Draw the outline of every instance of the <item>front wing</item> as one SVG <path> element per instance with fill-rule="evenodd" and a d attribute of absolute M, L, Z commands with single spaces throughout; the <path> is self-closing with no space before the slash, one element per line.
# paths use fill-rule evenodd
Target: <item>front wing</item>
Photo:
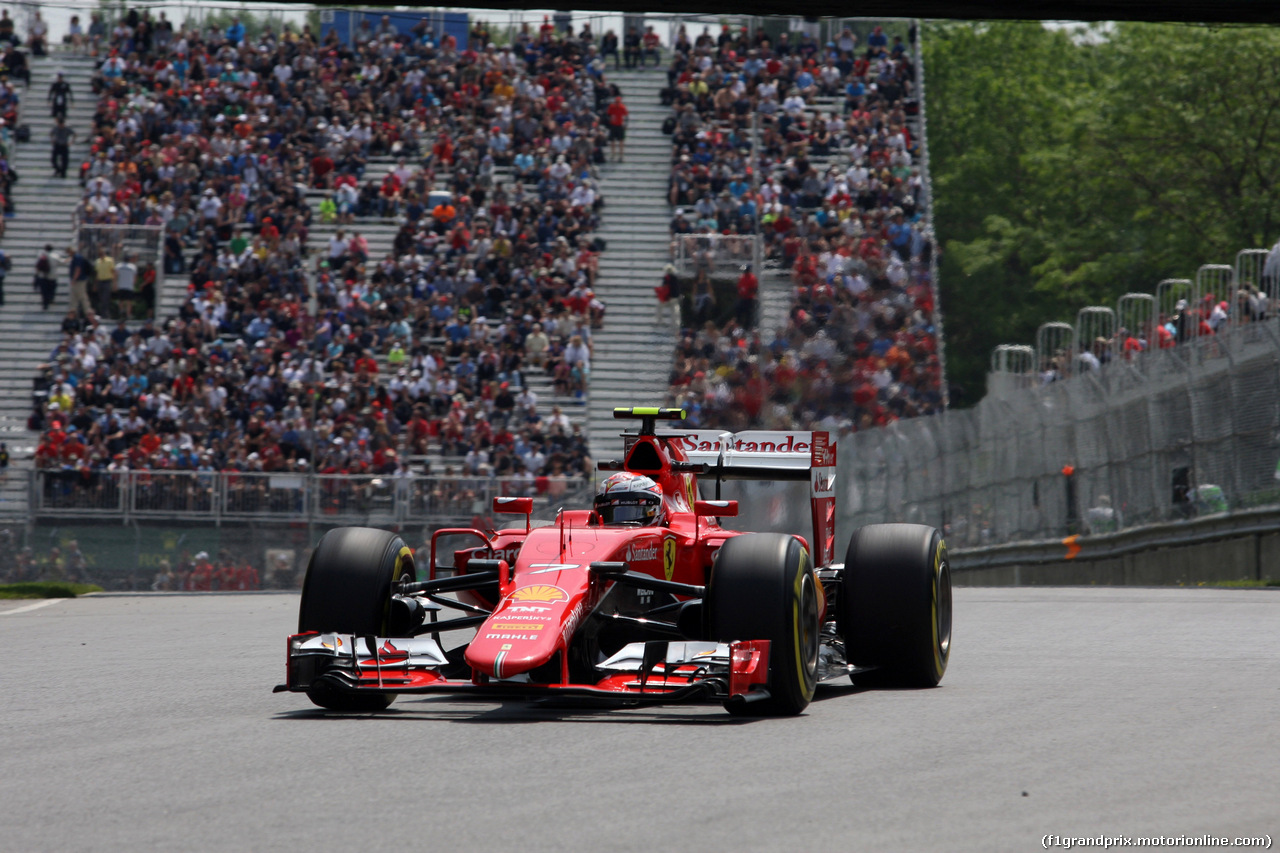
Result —
<path fill-rule="evenodd" d="M 353 693 L 483 693 L 503 695 L 566 696 L 617 700 L 627 704 L 656 704 L 699 699 L 747 703 L 766 699 L 770 641 L 758 640 L 727 643 L 695 642 L 641 642 L 629 644 L 597 666 L 598 679 L 590 683 L 541 683 L 532 681 L 527 673 L 503 680 L 480 674 L 471 675 L 431 637 L 383 638 L 345 634 L 309 632 L 290 636 L 287 645 L 287 681 L 275 688 L 275 692 L 306 692 L 319 683 Z"/>

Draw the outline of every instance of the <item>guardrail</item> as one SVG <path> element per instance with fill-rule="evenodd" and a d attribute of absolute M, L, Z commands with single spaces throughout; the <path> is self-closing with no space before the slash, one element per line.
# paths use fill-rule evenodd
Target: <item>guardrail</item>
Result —
<path fill-rule="evenodd" d="M 393 524 L 423 519 L 468 521 L 489 515 L 493 496 L 533 496 L 543 508 L 575 501 L 586 484 L 581 480 L 558 476 L 524 480 L 483 477 L 442 477 L 154 470 L 108 471 L 69 469 L 45 469 L 30 471 L 30 505 L 35 519 L 118 518 L 123 522 L 148 519 L 187 520 L 219 523 L 225 521 L 282 521 L 332 523 Z"/>
<path fill-rule="evenodd" d="M 1103 534 L 1019 542 L 951 550 L 948 557 L 958 582 L 984 585 L 1065 584 L 1127 584 L 1146 585 L 1191 584 L 1222 581 L 1275 579 L 1280 571 L 1280 508 L 1269 507 L 1211 515 L 1186 521 L 1150 524 Z"/>

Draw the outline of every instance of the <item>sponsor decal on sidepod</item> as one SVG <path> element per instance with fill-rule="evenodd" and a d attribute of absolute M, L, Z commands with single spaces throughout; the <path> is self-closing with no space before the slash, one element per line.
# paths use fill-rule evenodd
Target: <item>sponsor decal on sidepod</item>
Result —
<path fill-rule="evenodd" d="M 626 560 L 628 562 L 638 562 L 654 560 L 658 557 L 658 541 L 653 541 L 646 545 L 640 546 L 633 543 L 628 545 Z"/>

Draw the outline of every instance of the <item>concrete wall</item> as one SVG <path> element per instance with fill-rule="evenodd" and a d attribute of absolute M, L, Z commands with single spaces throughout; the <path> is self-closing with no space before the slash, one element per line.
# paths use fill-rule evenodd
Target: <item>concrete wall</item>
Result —
<path fill-rule="evenodd" d="M 993 560 L 990 552 L 956 551 L 950 554 L 955 582 L 960 585 L 982 586 L 1083 585 L 1193 585 L 1226 581 L 1280 579 L 1280 532 L 1256 532 L 1164 546 L 1146 547 L 1137 544 L 1127 553 L 1088 556 L 1086 541 L 1080 555 L 1070 560 L 1061 558 L 1062 547 L 1045 546 L 1045 557 L 1009 555 L 1009 559 Z M 1053 558 L 1047 555 L 1054 550 L 1058 552 Z"/>

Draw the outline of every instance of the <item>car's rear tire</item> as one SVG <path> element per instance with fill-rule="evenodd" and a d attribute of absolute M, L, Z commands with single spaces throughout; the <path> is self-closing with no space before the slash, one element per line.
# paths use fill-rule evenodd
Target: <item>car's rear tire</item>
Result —
<path fill-rule="evenodd" d="M 729 712 L 747 715 L 797 715 L 805 709 L 814 695 L 820 632 L 820 592 L 808 552 L 795 537 L 786 534 L 762 533 L 732 537 L 718 551 L 707 596 L 708 628 L 712 639 L 721 642 L 748 640 L 770 640 L 768 699 L 746 704 L 725 702 Z"/>
<path fill-rule="evenodd" d="M 415 570 L 412 552 L 398 535 L 374 528 L 347 527 L 334 529 L 325 534 L 311 557 L 303 584 L 299 616 L 299 631 L 348 633 L 359 636 L 385 636 L 393 583 L 403 578 L 415 580 Z M 320 707 L 340 711 L 384 711 L 395 699 L 395 694 L 350 693 L 320 681 L 308 691 L 308 697 Z"/>
<path fill-rule="evenodd" d="M 951 645 L 952 607 L 950 575 L 944 540 L 937 529 L 923 525 L 898 523 L 869 525 L 857 530 L 850 539 L 845 564 L 839 618 L 849 663 L 876 668 L 872 673 L 852 676 L 855 683 L 872 683 L 911 687 L 936 687 L 946 671 Z"/>

